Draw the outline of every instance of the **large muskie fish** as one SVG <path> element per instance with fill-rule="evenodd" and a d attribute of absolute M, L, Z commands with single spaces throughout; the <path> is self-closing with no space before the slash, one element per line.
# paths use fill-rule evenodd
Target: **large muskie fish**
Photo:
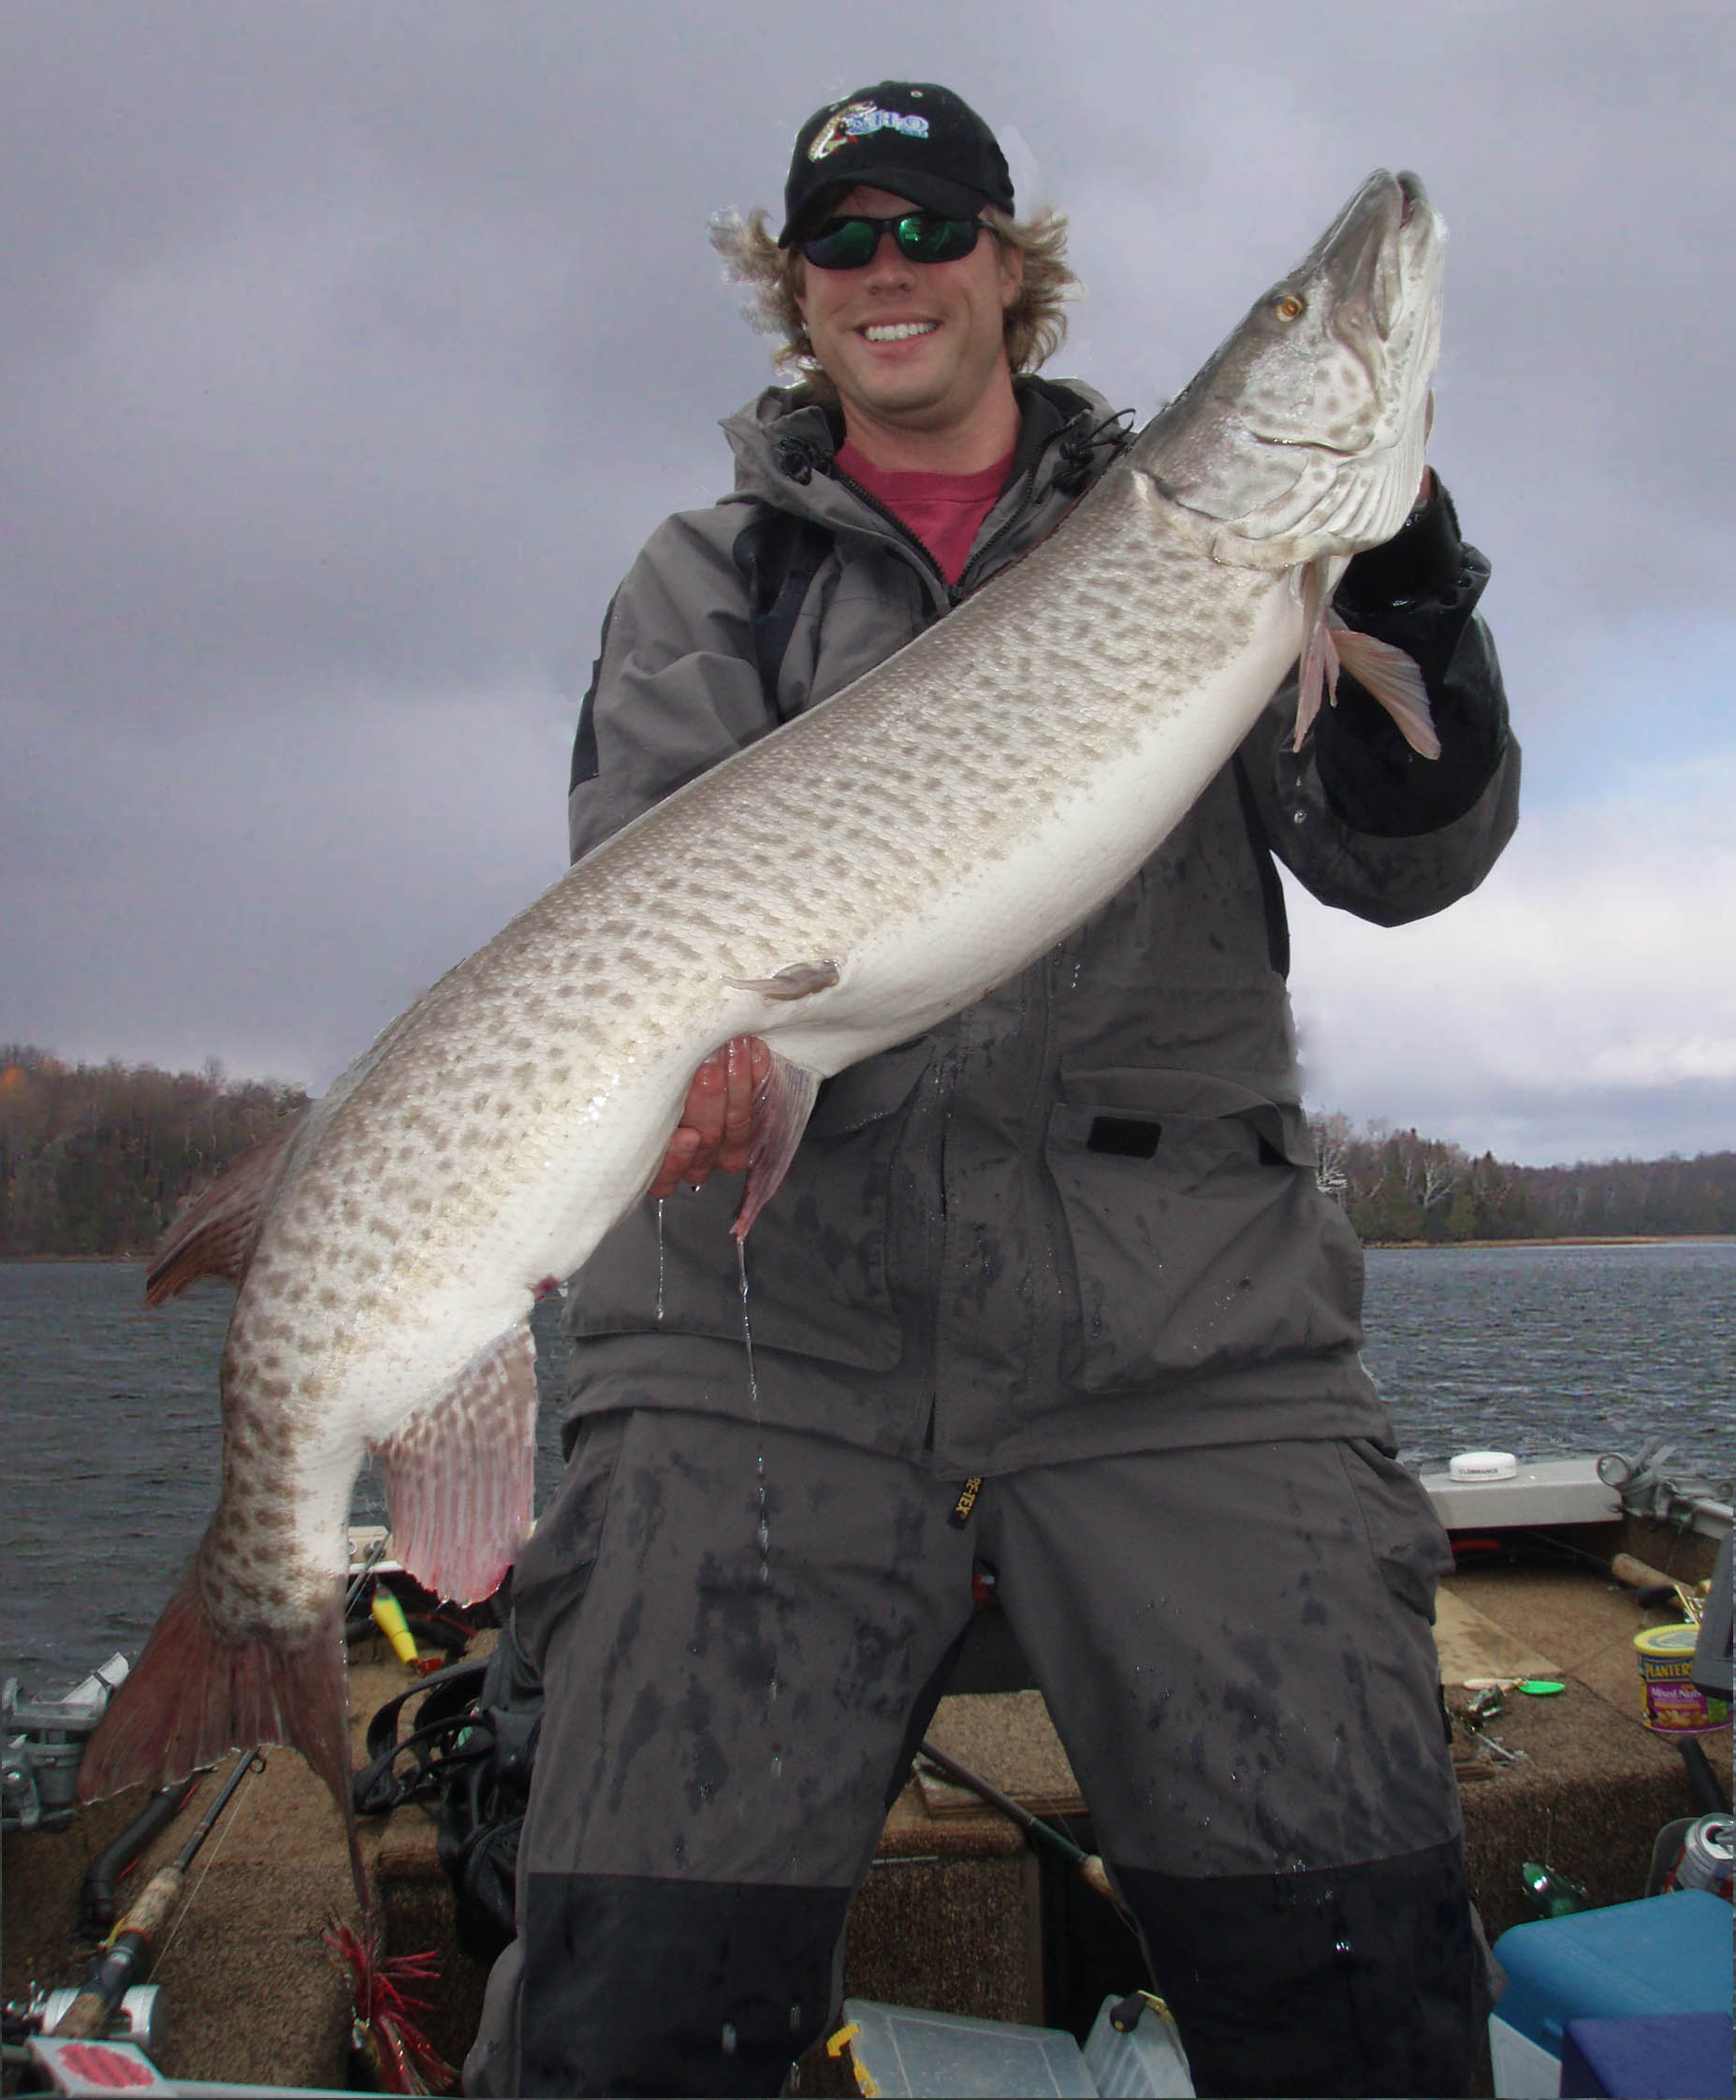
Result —
<path fill-rule="evenodd" d="M 185 1217 L 150 1277 L 152 1303 L 213 1273 L 240 1286 L 224 1352 L 222 1498 L 187 1573 L 84 1755 L 80 1791 L 89 1800 L 136 1781 L 161 1785 L 250 1742 L 289 1741 L 312 1761 L 351 1820 L 341 1600 L 351 1485 L 369 1451 L 382 1460 L 400 1556 L 430 1590 L 469 1600 L 493 1590 L 530 1520 L 535 1400 L 529 1311 L 643 1195 L 665 1150 L 696 1065 L 730 1036 L 756 1033 L 772 1047 L 737 1232 L 778 1187 L 822 1078 L 932 1026 L 1025 968 L 1113 896 L 1155 849 L 1239 744 L 1300 655 L 1306 720 L 1342 657 L 1425 749 L 1431 734 L 1415 666 L 1335 627 L 1329 600 L 1345 561 L 1396 531 L 1419 490 L 1438 323 L 1443 232 L 1414 177 L 1379 173 L 1043 546 L 853 686 L 703 776 L 599 848 L 405 1013 L 299 1122 L 280 1127 Z"/>

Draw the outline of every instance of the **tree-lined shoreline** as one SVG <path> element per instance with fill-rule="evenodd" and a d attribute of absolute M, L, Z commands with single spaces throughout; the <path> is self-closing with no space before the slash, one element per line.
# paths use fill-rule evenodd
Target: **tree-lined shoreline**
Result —
<path fill-rule="evenodd" d="M 1597 1243 L 1736 1234 L 1736 1150 L 1641 1160 L 1629 1159 L 1534 1168 L 1497 1160 L 1491 1151 L 1477 1156 L 1455 1145 L 1380 1124 L 1360 1128 L 1340 1113 L 1310 1117 L 1320 1183 L 1340 1202 L 1365 1244 Z"/>
<path fill-rule="evenodd" d="M 230 1080 L 213 1059 L 199 1072 L 168 1073 L 150 1066 L 67 1064 L 35 1045 L 0 1046 L 0 1259 L 127 1259 L 149 1255 L 180 1211 L 281 1117 L 307 1104 L 303 1089 L 268 1080 Z M 1597 1244 L 1736 1234 L 1736 1150 L 1652 1160 L 1623 1159 L 1529 1168 L 1472 1154 L 1459 1145 L 1333 1113 L 1311 1117 L 1320 1185 L 1343 1205 L 1361 1237 L 1370 1245 Z"/>
<path fill-rule="evenodd" d="M 306 1104 L 304 1090 L 269 1081 L 231 1081 L 213 1059 L 199 1072 L 168 1073 L 149 1066 L 66 1064 L 33 1045 L 0 1046 L 0 1258 L 112 1259 L 150 1254 L 180 1211 L 284 1116 Z"/>

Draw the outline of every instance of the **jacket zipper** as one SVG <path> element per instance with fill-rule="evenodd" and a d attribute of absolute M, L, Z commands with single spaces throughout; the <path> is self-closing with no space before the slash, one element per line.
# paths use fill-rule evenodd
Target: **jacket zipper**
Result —
<path fill-rule="evenodd" d="M 853 477 L 834 465 L 830 470 L 830 478 L 854 494 L 870 509 L 892 527 L 900 539 L 917 554 L 927 570 L 937 577 L 950 597 L 951 589 L 938 561 L 927 547 L 898 516 Z"/>

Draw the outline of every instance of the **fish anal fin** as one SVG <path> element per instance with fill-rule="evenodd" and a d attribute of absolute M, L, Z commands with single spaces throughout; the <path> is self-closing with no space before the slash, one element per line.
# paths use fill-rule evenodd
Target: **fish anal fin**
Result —
<path fill-rule="evenodd" d="M 788 965 L 768 977 L 750 979 L 729 977 L 723 981 L 733 988 L 757 992 L 767 999 L 782 1002 L 802 999 L 836 985 L 839 980 L 839 966 L 834 960 L 824 958 Z"/>
<path fill-rule="evenodd" d="M 1441 746 L 1434 723 L 1422 673 L 1405 650 L 1345 625 L 1334 615 L 1333 631 L 1339 664 L 1389 714 L 1408 744 L 1424 758 L 1437 759 Z"/>
<path fill-rule="evenodd" d="M 146 1278 L 146 1304 L 154 1306 L 177 1295 L 204 1276 L 223 1277 L 239 1287 L 247 1271 L 264 1211 L 284 1161 L 286 1147 L 299 1130 L 307 1112 L 304 1108 L 282 1119 L 243 1155 L 173 1224 Z"/>
<path fill-rule="evenodd" d="M 438 1596 L 470 1604 L 494 1593 L 515 1558 L 531 1524 L 537 1402 L 533 1343 L 528 1324 L 518 1324 L 494 1339 L 436 1396 L 409 1418 L 391 1438 L 374 1447 L 382 1464 L 396 1554 L 412 1575 Z"/>
<path fill-rule="evenodd" d="M 293 1646 L 230 1639 L 219 1628 L 206 1605 L 196 1559 L 162 1613 L 139 1661 L 110 1701 L 83 1753 L 78 1785 L 80 1801 L 95 1801 L 132 1786 L 165 1786 L 254 1745 L 283 1743 L 297 1749 L 327 1786 L 343 1816 L 357 1900 L 365 1910 L 370 1902 L 351 1798 L 347 1690 L 341 1584 L 334 1582 L 328 1605 L 306 1638 Z"/>
<path fill-rule="evenodd" d="M 819 1088 L 820 1075 L 774 1051 L 766 1078 L 756 1090 L 749 1145 L 749 1159 L 742 1203 L 732 1231 L 738 1240 L 744 1239 L 757 1216 L 780 1185 L 802 1137 Z"/>

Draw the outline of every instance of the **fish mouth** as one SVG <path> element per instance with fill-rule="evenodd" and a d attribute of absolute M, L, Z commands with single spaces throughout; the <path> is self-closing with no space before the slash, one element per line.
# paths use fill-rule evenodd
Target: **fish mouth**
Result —
<path fill-rule="evenodd" d="M 1372 177 L 1316 256 L 1322 270 L 1338 276 L 1340 286 L 1335 299 L 1333 330 L 1342 343 L 1367 362 L 1374 344 L 1388 345 L 1409 305 L 1408 294 L 1440 232 L 1421 179 L 1408 170 Z"/>

